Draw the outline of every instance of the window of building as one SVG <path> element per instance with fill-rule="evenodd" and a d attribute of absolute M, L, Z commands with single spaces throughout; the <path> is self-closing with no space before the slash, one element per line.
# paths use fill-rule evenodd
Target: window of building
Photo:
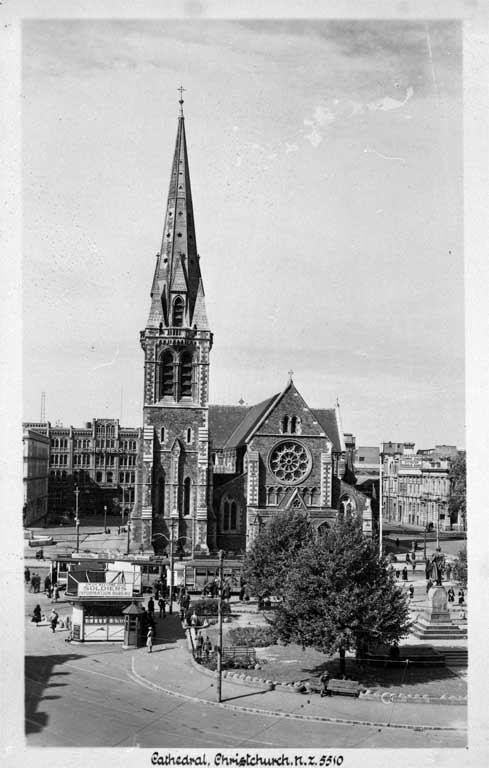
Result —
<path fill-rule="evenodd" d="M 281 421 L 281 432 L 285 434 L 301 434 L 301 421 L 300 417 L 285 415 Z"/>
<path fill-rule="evenodd" d="M 238 515 L 238 506 L 236 501 L 225 497 L 222 508 L 222 530 L 226 532 L 237 531 Z"/>
<path fill-rule="evenodd" d="M 187 477 L 184 482 L 184 488 L 183 509 L 183 513 L 186 517 L 190 514 L 191 498 L 191 481 L 189 477 Z"/>
<path fill-rule="evenodd" d="M 184 302 L 181 297 L 177 297 L 174 302 L 173 307 L 173 326 L 177 327 L 181 327 L 183 325 L 184 307 Z"/>
<path fill-rule="evenodd" d="M 186 443 L 189 444 L 191 443 L 193 438 L 192 430 L 189 426 L 186 431 Z"/>
<path fill-rule="evenodd" d="M 173 396 L 174 375 L 173 354 L 168 350 L 162 354 L 160 361 L 160 390 L 159 394 L 160 398 L 167 396 Z"/>
<path fill-rule="evenodd" d="M 112 472 L 108 472 L 107 475 L 107 483 L 112 484 L 113 482 L 113 474 Z"/>
<path fill-rule="evenodd" d="M 192 397 L 192 380 L 193 360 L 193 356 L 191 352 L 187 351 L 182 354 L 180 364 L 180 397 Z"/>
<path fill-rule="evenodd" d="M 101 481 L 102 483 L 102 472 L 98 471 L 97 473 L 96 471 L 96 482 L 100 483 Z"/>
<path fill-rule="evenodd" d="M 165 427 L 161 427 L 160 434 L 160 439 L 161 443 L 164 443 L 166 438 L 166 432 Z"/>

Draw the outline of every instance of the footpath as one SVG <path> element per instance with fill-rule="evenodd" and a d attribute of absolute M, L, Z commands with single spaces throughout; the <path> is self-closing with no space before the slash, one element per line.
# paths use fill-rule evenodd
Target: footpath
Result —
<path fill-rule="evenodd" d="M 267 716 L 383 727 L 408 728 L 418 730 L 467 730 L 467 707 L 459 704 L 415 704 L 391 701 L 389 695 L 377 701 L 356 699 L 339 696 L 322 698 L 317 694 L 303 694 L 278 686 L 272 691 L 267 684 L 262 686 L 246 681 L 239 682 L 222 677 L 222 702 L 218 703 L 217 674 L 197 665 L 189 652 L 178 617 L 174 615 L 158 622 L 153 652 L 149 654 L 145 647 L 131 652 L 130 677 L 142 685 L 173 695 L 179 698 L 242 712 L 250 712 Z"/>

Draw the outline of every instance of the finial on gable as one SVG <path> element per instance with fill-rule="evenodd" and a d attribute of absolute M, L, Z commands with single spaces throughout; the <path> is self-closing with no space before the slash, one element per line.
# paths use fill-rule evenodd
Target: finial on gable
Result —
<path fill-rule="evenodd" d="M 288 378 L 288 384 L 291 384 L 293 380 L 293 376 L 294 372 L 292 369 L 288 371 L 289 380 Z"/>

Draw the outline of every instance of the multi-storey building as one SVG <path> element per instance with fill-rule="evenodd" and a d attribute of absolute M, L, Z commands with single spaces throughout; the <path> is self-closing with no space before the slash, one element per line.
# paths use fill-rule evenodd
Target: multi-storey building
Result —
<path fill-rule="evenodd" d="M 23 476 L 24 494 L 23 523 L 25 527 L 34 523 L 41 524 L 47 522 L 48 512 L 49 451 L 49 438 L 32 429 L 23 427 Z"/>
<path fill-rule="evenodd" d="M 401 451 L 383 454 L 383 519 L 388 522 L 450 531 L 451 523 L 448 507 L 450 492 L 450 458 L 443 456 L 434 449 L 416 453 L 413 451 L 408 454 Z"/>
<path fill-rule="evenodd" d="M 48 448 L 48 482 L 47 513 L 51 520 L 73 514 L 75 510 L 75 488 L 79 489 L 79 511 L 80 515 L 100 514 L 106 506 L 109 513 L 116 509 L 120 511 L 122 505 L 128 512 L 135 499 L 136 465 L 143 430 L 139 428 L 121 427 L 117 419 L 93 419 L 85 428 L 54 426 L 49 423 L 25 423 L 23 427 L 33 434 L 44 435 Z"/>

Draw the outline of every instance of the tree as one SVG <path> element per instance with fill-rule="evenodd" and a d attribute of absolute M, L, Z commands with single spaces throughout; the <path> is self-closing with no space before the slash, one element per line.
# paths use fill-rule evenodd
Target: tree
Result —
<path fill-rule="evenodd" d="M 448 504 L 449 508 L 450 516 L 452 522 L 457 522 L 461 516 L 465 528 L 466 516 L 466 456 L 465 452 L 460 452 L 456 459 L 452 462 L 449 474 L 450 486 L 450 492 Z"/>
<path fill-rule="evenodd" d="M 340 652 L 340 673 L 345 672 L 345 651 L 353 649 L 362 651 L 370 645 L 396 642 L 409 631 L 410 625 L 407 598 L 396 584 L 393 574 L 386 569 L 386 560 L 379 560 L 376 544 L 363 535 L 359 519 L 343 520 L 339 519 L 330 529 L 308 541 L 297 554 L 287 573 L 283 575 L 283 599 L 276 609 L 272 623 L 280 639 L 287 643 L 295 643 L 330 654 Z"/>
<path fill-rule="evenodd" d="M 454 563 L 454 575 L 456 580 L 465 588 L 467 584 L 467 552 L 465 549 L 459 551 L 458 556 Z"/>
<path fill-rule="evenodd" d="M 314 538 L 314 533 L 310 520 L 304 512 L 297 510 L 290 510 L 271 519 L 253 542 L 249 552 L 245 556 L 243 567 L 243 577 L 253 592 L 260 599 L 268 597 L 272 595 L 280 600 L 283 596 L 283 589 L 287 573 L 301 549 Z"/>

